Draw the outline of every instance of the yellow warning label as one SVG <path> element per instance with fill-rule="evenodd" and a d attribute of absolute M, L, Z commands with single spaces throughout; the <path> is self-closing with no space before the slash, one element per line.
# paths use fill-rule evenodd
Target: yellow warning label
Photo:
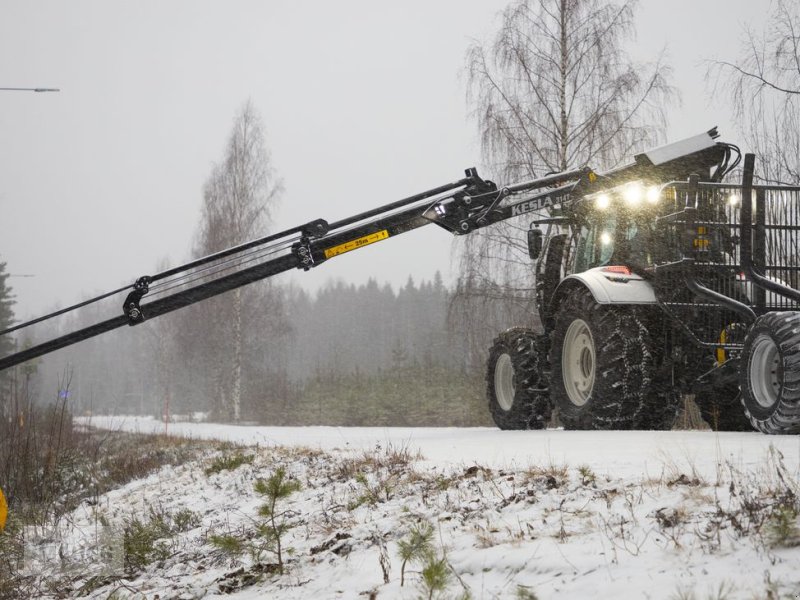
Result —
<path fill-rule="evenodd" d="M 324 251 L 325 257 L 327 259 L 350 251 L 361 247 L 381 241 L 388 238 L 389 234 L 387 230 L 383 230 L 378 232 L 364 236 L 330 248 Z"/>
<path fill-rule="evenodd" d="M 7 520 L 8 508 L 6 500 L 3 494 L 2 489 L 0 489 L 0 532 L 3 532 Z"/>

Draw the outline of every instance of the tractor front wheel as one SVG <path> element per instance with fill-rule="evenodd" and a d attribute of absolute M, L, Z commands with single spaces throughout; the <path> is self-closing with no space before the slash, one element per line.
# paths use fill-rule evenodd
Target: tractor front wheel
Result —
<path fill-rule="evenodd" d="M 766 434 L 786 434 L 800 432 L 800 312 L 772 312 L 759 316 L 745 338 L 740 371 L 740 384 L 742 399 L 746 414 L 754 428 Z"/>
<path fill-rule="evenodd" d="M 493 419 L 498 427 L 505 430 L 522 429 L 543 429 L 549 421 L 551 412 L 547 389 L 541 374 L 539 349 L 536 334 L 531 330 L 520 328 L 513 328 L 503 333 L 495 339 L 489 354 L 486 382 L 489 407 Z"/>
<path fill-rule="evenodd" d="M 676 405 L 673 390 L 657 380 L 656 353 L 646 322 L 644 308 L 632 306 L 598 305 L 588 290 L 576 289 L 562 301 L 556 312 L 550 354 L 551 374 L 550 381 L 551 399 L 564 426 L 569 429 L 627 429 L 634 428 L 661 429 L 669 427 L 674 419 Z"/>

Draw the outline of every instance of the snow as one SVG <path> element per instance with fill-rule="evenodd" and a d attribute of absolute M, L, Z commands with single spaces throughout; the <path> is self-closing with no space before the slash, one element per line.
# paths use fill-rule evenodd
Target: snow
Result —
<path fill-rule="evenodd" d="M 477 464 L 501 468 L 524 468 L 533 464 L 549 464 L 588 465 L 599 474 L 620 477 L 659 476 L 663 470 L 676 468 L 693 470 L 707 478 L 715 477 L 720 463 L 728 462 L 740 469 L 749 469 L 761 465 L 771 446 L 784 454 L 787 466 L 794 472 L 800 470 L 800 436 L 767 436 L 757 433 L 721 433 L 702 431 L 503 431 L 493 428 L 443 428 L 287 427 L 241 426 L 205 423 L 170 423 L 167 427 L 170 435 L 219 440 L 249 445 L 276 446 L 304 446 L 322 450 L 345 449 L 372 449 L 377 443 L 418 449 L 430 466 L 463 465 Z M 164 433 L 164 423 L 150 417 L 110 417 L 94 416 L 80 421 L 102 428 L 144 433 Z"/>
<path fill-rule="evenodd" d="M 199 423 L 169 423 L 169 434 L 230 441 L 249 446 L 238 451 L 255 455 L 253 463 L 206 476 L 210 455 L 197 462 L 169 468 L 104 495 L 95 506 L 84 505 L 68 518 L 78 530 L 92 527 L 101 512 L 112 524 L 154 508 L 171 513 L 188 508 L 200 514 L 200 524 L 173 540 L 172 556 L 123 582 L 111 583 L 88 594 L 100 599 L 117 589 L 119 597 L 134 597 L 132 591 L 159 598 L 417 598 L 423 594 L 419 565 L 407 566 L 405 586 L 401 587 L 398 544 L 418 521 L 430 523 L 435 529 L 434 548 L 451 566 L 450 582 L 442 598 L 460 598 L 466 589 L 474 599 L 524 597 L 519 590 L 527 590 L 540 598 L 677 598 L 692 592 L 697 597 L 754 598 L 796 597 L 800 592 L 800 551 L 790 536 L 785 548 L 770 536 L 770 519 L 779 503 L 799 492 L 800 438 L 793 436 L 699 432 L 590 432 L 558 431 L 503 432 L 484 428 L 404 428 L 244 427 Z M 256 479 L 270 476 L 281 465 L 303 487 L 283 502 L 293 526 L 286 535 L 286 545 L 294 548 L 284 575 L 260 572 L 250 557 L 228 558 L 207 543 L 208 534 L 252 531 L 262 499 L 252 489 Z M 92 426 L 143 432 L 163 432 L 164 424 L 153 419 L 92 417 Z M 390 564 L 389 582 L 385 584 L 380 561 L 382 552 Z M 259 576 L 250 584 L 237 587 L 248 572 Z"/>

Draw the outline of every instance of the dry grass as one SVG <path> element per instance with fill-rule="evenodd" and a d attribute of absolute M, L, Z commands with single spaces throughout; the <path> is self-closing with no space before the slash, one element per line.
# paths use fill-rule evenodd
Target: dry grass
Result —
<path fill-rule="evenodd" d="M 0 599 L 25 597 L 18 572 L 22 553 L 22 532 L 25 526 L 54 524 L 86 499 L 95 501 L 104 493 L 134 480 L 142 478 L 164 466 L 181 464 L 198 457 L 200 453 L 218 447 L 215 443 L 156 435 L 144 435 L 73 427 L 72 417 L 63 402 L 47 408 L 30 407 L 11 420 L 0 420 L 0 485 L 9 501 L 9 521 L 4 532 L 0 534 Z"/>

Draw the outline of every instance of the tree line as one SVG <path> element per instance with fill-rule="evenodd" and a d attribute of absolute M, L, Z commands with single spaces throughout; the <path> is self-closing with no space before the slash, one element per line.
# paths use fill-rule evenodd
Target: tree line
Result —
<path fill-rule="evenodd" d="M 68 402 L 75 414 L 146 414 L 151 415 L 207 413 L 212 420 L 282 424 L 383 425 L 472 425 L 489 423 L 484 404 L 484 354 L 496 332 L 515 324 L 531 325 L 532 312 L 517 303 L 501 308 L 505 303 L 474 303 L 459 287 L 447 288 L 438 274 L 433 281 L 416 282 L 411 278 L 400 289 L 372 280 L 358 286 L 335 280 L 313 294 L 294 286 L 276 284 L 251 286 L 242 289 L 241 356 L 237 363 L 233 336 L 226 337 L 224 315 L 209 316 L 212 305 L 192 307 L 133 327 L 114 330 L 10 371 L 19 402 L 46 403 L 57 396 L 66 372 L 71 380 Z M 66 332 L 96 319 L 94 310 L 63 323 Z M 240 377 L 239 413 L 234 412 L 229 394 L 235 377 Z M 212 302 L 231 306 L 235 292 L 228 292 Z M 490 290 L 474 289 L 480 299 L 491 294 Z M 59 335 L 59 330 L 49 329 L 45 337 Z"/>

